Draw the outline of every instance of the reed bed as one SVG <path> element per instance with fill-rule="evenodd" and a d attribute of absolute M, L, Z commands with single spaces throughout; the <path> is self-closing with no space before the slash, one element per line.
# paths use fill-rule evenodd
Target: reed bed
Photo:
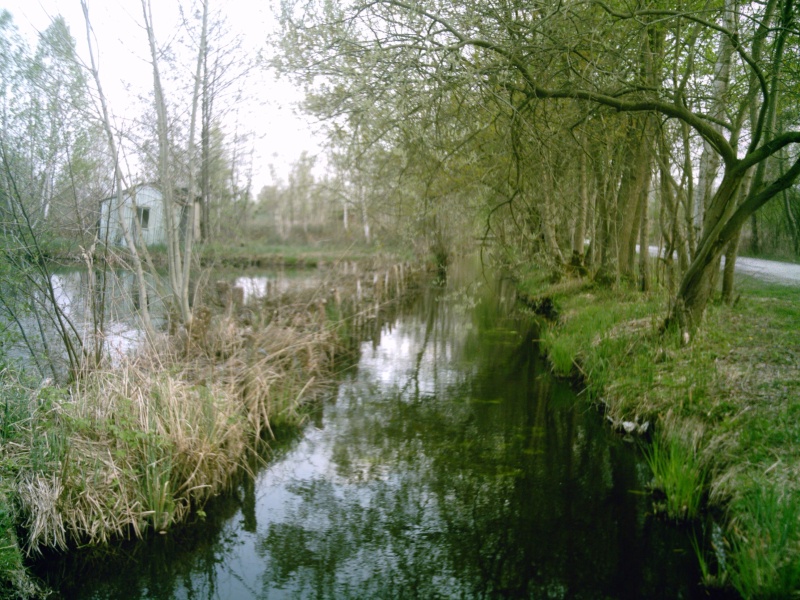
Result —
<path fill-rule="evenodd" d="M 224 296 L 197 308 L 191 328 L 173 331 L 112 370 L 93 371 L 65 391 L 44 387 L 28 396 L 27 418 L 14 423 L 14 442 L 2 445 L 4 463 L 14 465 L 15 520 L 26 534 L 21 546 L 30 556 L 48 548 L 65 550 L 75 545 L 98 545 L 120 538 L 138 538 L 153 532 L 162 533 L 204 507 L 209 498 L 224 491 L 273 438 L 277 426 L 299 424 L 303 419 L 303 406 L 323 393 L 333 381 L 335 359 L 354 339 L 378 328 L 387 303 L 406 291 L 406 271 L 399 265 L 379 274 L 359 273 L 353 265 L 350 273 L 338 273 L 335 286 L 329 280 L 317 290 L 296 291 L 246 305 L 237 301 L 236 289 L 222 289 Z"/>
<path fill-rule="evenodd" d="M 336 345 L 336 329 L 316 323 L 306 327 L 274 320 L 245 325 L 237 315 L 209 316 L 186 335 L 164 338 L 117 369 L 91 373 L 60 397 L 39 405 L 27 429 L 27 440 L 17 445 L 12 459 L 18 464 L 17 499 L 29 554 L 44 548 L 67 549 L 72 544 L 101 544 L 120 537 L 140 537 L 150 531 L 163 532 L 229 486 L 236 472 L 248 466 L 248 457 L 259 450 L 276 423 L 299 423 L 302 404 L 320 392 L 331 379 Z"/>

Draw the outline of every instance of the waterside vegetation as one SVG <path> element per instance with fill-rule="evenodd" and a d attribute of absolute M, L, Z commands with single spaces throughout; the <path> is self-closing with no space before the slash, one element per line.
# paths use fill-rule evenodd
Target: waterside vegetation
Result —
<path fill-rule="evenodd" d="M 174 524 L 205 517 L 206 501 L 228 489 L 235 477 L 261 459 L 279 427 L 294 429 L 305 420 L 306 406 L 328 388 L 340 366 L 336 358 L 348 355 L 359 338 L 374 330 L 387 306 L 405 292 L 412 275 L 404 264 L 367 272 L 361 262 L 357 274 L 349 263 L 347 275 L 331 267 L 321 286 L 243 303 L 234 286 L 220 284 L 196 306 L 192 328 L 166 333 L 117 366 L 92 371 L 66 387 L 32 383 L 9 369 L 4 373 L 0 485 L 0 597 L 27 597 L 41 592 L 26 573 L 24 556 L 35 557 L 44 550 L 66 551 L 77 546 L 101 545 L 120 539 L 166 533 Z"/>
<path fill-rule="evenodd" d="M 578 377 L 586 384 L 586 395 L 601 406 L 609 421 L 622 432 L 645 433 L 644 454 L 653 472 L 654 510 L 675 521 L 712 517 L 722 523 L 723 535 L 707 544 L 707 551 L 698 545 L 699 558 L 708 573 L 705 583 L 733 587 L 743 598 L 789 598 L 800 589 L 800 491 L 797 476 L 800 465 L 797 443 L 800 387 L 800 312 L 796 288 L 741 278 L 739 285 L 741 294 L 735 304 L 711 303 L 707 324 L 687 347 L 678 330 L 663 330 L 663 315 L 668 302 L 668 295 L 657 289 L 643 295 L 624 286 L 615 289 L 576 279 L 550 285 L 541 274 L 528 277 L 520 285 L 528 294 L 550 297 L 560 313 L 558 319 L 546 327 L 541 340 L 556 374 Z"/>

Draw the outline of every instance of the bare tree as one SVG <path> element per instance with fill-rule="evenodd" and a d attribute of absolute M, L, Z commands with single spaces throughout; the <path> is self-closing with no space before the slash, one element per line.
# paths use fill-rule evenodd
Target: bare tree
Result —
<path fill-rule="evenodd" d="M 170 160 L 171 139 L 167 115 L 167 105 L 159 65 L 159 54 L 156 42 L 150 0 L 142 0 L 141 5 L 153 72 L 153 89 L 157 121 L 158 169 L 161 186 L 166 226 L 169 275 L 172 294 L 178 307 L 181 321 L 188 326 L 192 321 L 192 312 L 189 302 L 189 287 L 196 216 L 195 137 L 198 108 L 201 91 L 202 71 L 206 52 L 208 13 L 208 0 L 202 0 L 202 26 L 191 101 L 191 111 L 186 152 L 188 168 L 186 198 L 176 198 L 177 188 L 174 174 L 175 169 Z M 181 228 L 181 222 L 185 215 L 186 226 Z"/>
<path fill-rule="evenodd" d="M 84 16 L 90 59 L 90 70 L 95 83 L 101 118 L 106 135 L 109 150 L 113 163 L 116 197 L 117 219 L 131 257 L 137 282 L 139 297 L 139 310 L 143 328 L 148 339 L 154 339 L 155 332 L 149 312 L 148 289 L 142 259 L 133 235 L 129 228 L 123 213 L 125 181 L 121 165 L 119 152 L 105 94 L 101 82 L 94 49 L 94 35 L 90 18 L 88 5 L 86 0 L 80 0 Z"/>

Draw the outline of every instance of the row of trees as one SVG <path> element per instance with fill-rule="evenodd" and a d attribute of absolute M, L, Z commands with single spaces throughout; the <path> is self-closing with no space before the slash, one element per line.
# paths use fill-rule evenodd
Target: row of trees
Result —
<path fill-rule="evenodd" d="M 370 244 L 377 238 L 394 241 L 402 237 L 404 228 L 409 228 L 392 210 L 391 193 L 392 184 L 381 180 L 377 174 L 365 175 L 365 163 L 351 163 L 334 151 L 325 169 L 318 166 L 318 158 L 305 152 L 292 165 L 286 181 L 273 175 L 274 183 L 263 187 L 258 194 L 254 225 L 259 236 L 282 242 L 309 242 L 321 239 L 339 239 Z"/>
<path fill-rule="evenodd" d="M 100 52 L 87 1 L 81 0 L 88 54 L 84 61 L 64 18 L 55 18 L 31 51 L 6 10 L 0 13 L 0 250 L 0 311 L 4 343 L 23 341 L 43 375 L 75 376 L 80 370 L 103 361 L 104 323 L 111 262 L 124 265 L 135 274 L 141 324 L 149 338 L 155 333 L 147 298 L 156 295 L 168 303 L 181 324 L 192 325 L 189 287 L 195 240 L 209 240 L 234 228 L 249 197 L 249 158 L 244 137 L 226 135 L 223 128 L 245 87 L 245 77 L 256 61 L 245 56 L 220 13 L 212 13 L 209 0 L 200 0 L 183 14 L 183 28 L 163 46 L 157 38 L 150 1 L 141 0 L 142 37 L 137 41 L 146 52 L 152 69 L 151 89 L 124 106 L 113 107 L 104 91 L 98 58 Z M 163 195 L 169 278 L 164 285 L 141 238 L 140 221 L 124 217 L 124 191 L 141 182 L 156 182 Z M 55 283 L 50 257 L 64 253 L 85 259 L 95 291 L 82 311 L 76 310 Z M 114 197 L 108 217 L 119 221 L 125 242 L 124 250 L 99 237 L 100 201 Z M 182 226 L 181 217 L 189 212 L 189 226 Z M 56 366 L 66 358 L 66 370 Z"/>
<path fill-rule="evenodd" d="M 307 85 L 306 109 L 329 123 L 330 138 L 339 156 L 346 157 L 352 179 L 385 189 L 381 196 L 399 216 L 412 216 L 434 243 L 447 243 L 456 220 L 468 214 L 511 262 L 536 256 L 558 269 L 571 262 L 587 264 L 602 278 L 637 280 L 649 286 L 648 252 L 636 252 L 657 239 L 662 249 L 661 260 L 675 291 L 671 316 L 688 334 L 699 322 L 717 282 L 721 257 L 726 256 L 725 294 L 732 294 L 732 270 L 743 229 L 750 228 L 753 243 L 763 245 L 765 224 L 774 223 L 775 231 L 797 248 L 800 117 L 797 110 L 798 26 L 795 0 L 733 1 L 610 0 L 521 2 L 510 0 L 453 4 L 437 0 L 375 0 L 343 3 L 309 2 L 284 4 L 282 47 L 277 66 Z"/>

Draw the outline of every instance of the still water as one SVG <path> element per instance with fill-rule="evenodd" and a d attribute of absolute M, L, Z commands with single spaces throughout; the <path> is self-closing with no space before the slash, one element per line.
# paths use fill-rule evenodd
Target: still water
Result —
<path fill-rule="evenodd" d="M 601 417 L 565 383 L 552 379 L 538 353 L 533 324 L 506 316 L 512 297 L 500 283 L 488 284 L 480 275 L 455 273 L 445 286 L 431 287 L 382 330 L 380 337 L 363 343 L 358 364 L 343 373 L 338 388 L 300 433 L 276 450 L 267 467 L 206 508 L 207 518 L 147 542 L 120 546 L 114 556 L 97 560 L 78 554 L 63 562 L 48 561 L 39 567 L 64 598 L 221 598 L 535 598 L 539 599 L 704 598 L 687 534 L 648 515 L 651 501 L 644 491 L 649 475 L 634 446 L 608 431 Z"/>
<path fill-rule="evenodd" d="M 36 366 L 42 377 L 49 374 L 51 361 L 58 376 L 66 376 L 68 365 L 67 354 L 60 337 L 61 331 L 54 326 L 56 321 L 53 303 L 57 305 L 66 330 L 76 347 L 82 347 L 91 353 L 95 339 L 102 342 L 104 355 L 113 366 L 142 346 L 145 338 L 140 322 L 140 306 L 137 281 L 131 272 L 122 270 L 96 271 L 92 274 L 85 268 L 62 269 L 50 275 L 49 282 L 53 297 L 38 289 L 25 298 L 38 308 L 38 320 L 34 311 L 17 302 L 15 318 L 0 305 L 0 340 L 6 344 L 0 351 L 22 368 Z M 291 289 L 317 289 L 324 280 L 318 271 L 288 270 L 215 270 L 203 272 L 198 280 L 192 283 L 191 290 L 214 289 L 214 282 L 223 281 L 242 290 L 243 302 L 250 302 L 282 294 Z M 159 298 L 159 291 L 167 293 L 168 276 L 154 277 L 148 274 L 146 278 L 149 289 L 148 307 L 155 329 L 167 329 L 168 307 Z M 0 287 L 0 293 L 8 294 L 10 302 L 14 291 Z M 24 338 L 20 335 L 19 326 L 25 332 Z M 95 324 L 100 332 L 95 336 Z"/>

